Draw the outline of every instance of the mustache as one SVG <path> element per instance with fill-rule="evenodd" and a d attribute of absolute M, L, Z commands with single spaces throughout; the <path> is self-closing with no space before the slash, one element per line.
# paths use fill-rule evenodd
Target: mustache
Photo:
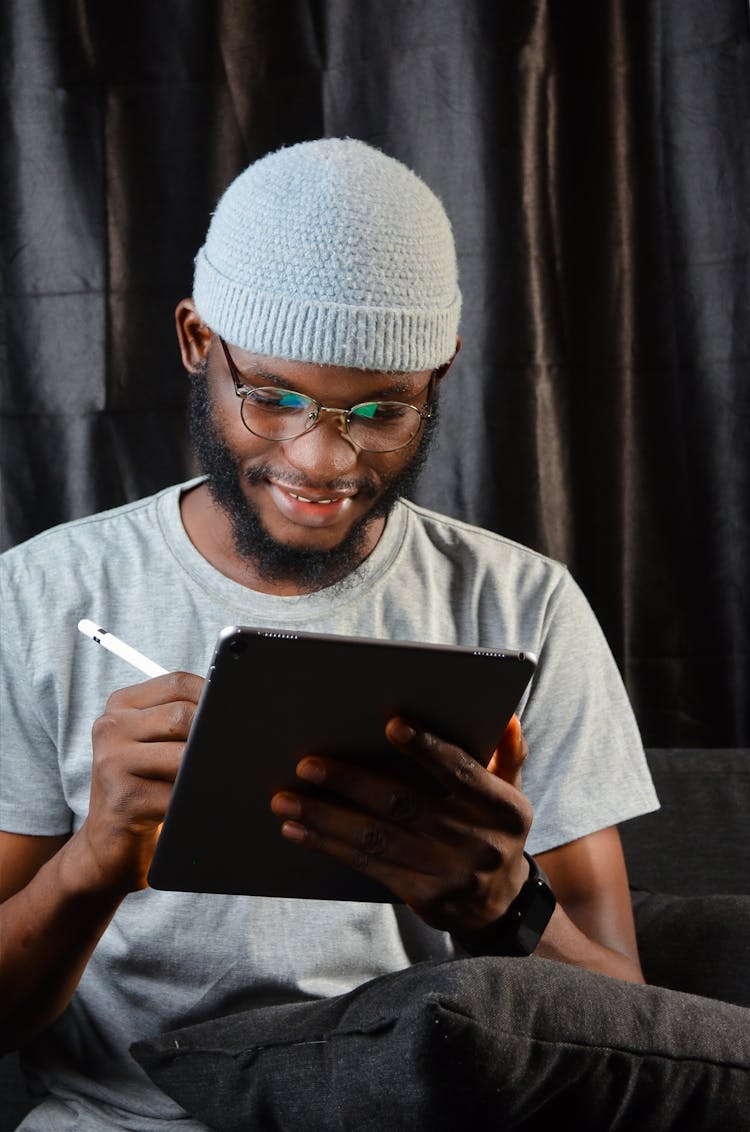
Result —
<path fill-rule="evenodd" d="M 355 478 L 351 477 L 344 477 L 328 481 L 313 483 L 298 474 L 292 473 L 290 469 L 276 470 L 269 464 L 243 469 L 242 474 L 247 484 L 256 485 L 262 483 L 269 479 L 301 491 L 308 490 L 312 492 L 356 492 L 366 498 L 373 498 L 379 493 L 379 488 L 372 480 L 365 476 Z"/>

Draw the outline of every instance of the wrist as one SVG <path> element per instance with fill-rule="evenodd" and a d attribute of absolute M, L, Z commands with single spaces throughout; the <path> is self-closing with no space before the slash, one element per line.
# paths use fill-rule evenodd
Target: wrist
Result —
<path fill-rule="evenodd" d="M 101 902 L 115 909 L 134 886 L 128 884 L 119 871 L 105 869 L 88 835 L 88 831 L 85 823 L 63 847 L 60 852 L 58 861 L 60 884 L 69 899 Z"/>
<path fill-rule="evenodd" d="M 530 854 L 523 852 L 529 867 L 529 876 L 503 915 L 470 937 L 457 940 L 461 947 L 470 956 L 492 955 L 521 957 L 533 954 L 557 904 L 547 877 Z"/>

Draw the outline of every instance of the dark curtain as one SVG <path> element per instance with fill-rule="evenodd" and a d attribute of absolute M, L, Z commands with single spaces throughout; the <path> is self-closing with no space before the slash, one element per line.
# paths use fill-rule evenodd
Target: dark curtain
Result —
<path fill-rule="evenodd" d="M 442 426 L 417 496 L 429 506 L 494 529 L 568 563 L 597 612 L 628 686 L 647 745 L 688 747 L 748 745 L 748 359 L 750 355 L 750 37 L 747 0 L 180 0 L 3 0 L 2 7 L 0 422 L 2 544 L 11 545 L 54 523 L 123 502 L 185 477 L 191 469 L 184 428 L 186 390 L 173 335 L 173 308 L 191 289 L 192 262 L 219 192 L 248 161 L 284 143 L 325 135 L 359 136 L 408 163 L 440 194 L 455 225 L 464 297 L 463 350 L 442 396 Z"/>

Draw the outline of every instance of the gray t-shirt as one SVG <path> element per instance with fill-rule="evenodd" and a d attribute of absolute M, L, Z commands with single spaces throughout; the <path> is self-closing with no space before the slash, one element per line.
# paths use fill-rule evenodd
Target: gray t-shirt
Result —
<path fill-rule="evenodd" d="M 76 631 L 77 621 L 87 616 L 168 668 L 206 672 L 219 629 L 234 624 L 532 651 L 540 663 L 520 713 L 529 749 L 523 784 L 536 812 L 527 847 L 533 854 L 657 808 L 637 728 L 614 661 L 587 602 L 563 566 L 501 537 L 402 501 L 394 507 L 375 551 L 344 584 L 302 597 L 277 597 L 252 591 L 217 572 L 194 548 L 183 529 L 179 513 L 180 486 L 144 500 L 51 530 L 2 556 L 0 829 L 27 834 L 60 834 L 79 827 L 87 812 L 91 758 L 91 726 L 113 691 L 140 678 L 126 663 L 98 648 Z M 399 906 L 192 895 L 147 890 L 127 896 L 100 942 L 72 1001 L 56 1024 L 27 1050 L 26 1061 L 36 1082 L 58 1099 L 45 1102 L 23 1123 L 24 1130 L 124 1128 L 154 1132 L 182 1116 L 181 1110 L 149 1082 L 127 1052 L 131 1041 L 256 1003 L 342 993 L 371 978 L 423 959 L 451 956 L 450 941 Z M 201 1126 L 185 1119 L 178 1126 L 191 1132 Z"/>

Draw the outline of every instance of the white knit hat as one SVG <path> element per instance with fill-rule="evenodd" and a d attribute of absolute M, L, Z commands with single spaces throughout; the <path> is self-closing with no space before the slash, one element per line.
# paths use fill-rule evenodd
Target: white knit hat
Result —
<path fill-rule="evenodd" d="M 283 148 L 251 164 L 226 190 L 213 214 L 205 242 L 196 257 L 193 297 L 200 316 L 211 329 L 239 348 L 273 357 L 381 371 L 416 371 L 434 368 L 450 359 L 455 351 L 461 301 L 451 226 L 442 205 L 425 183 L 402 163 L 355 139 L 323 139 Z"/>

